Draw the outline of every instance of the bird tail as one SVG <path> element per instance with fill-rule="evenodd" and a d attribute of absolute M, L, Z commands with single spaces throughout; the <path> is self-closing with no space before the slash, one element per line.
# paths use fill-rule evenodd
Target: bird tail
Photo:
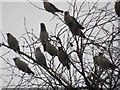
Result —
<path fill-rule="evenodd" d="M 79 25 L 79 28 L 83 30 L 84 29 L 86 29 L 81 25 Z"/>
<path fill-rule="evenodd" d="M 30 70 L 31 74 L 35 75 L 33 74 L 36 74 L 34 72 Z"/>
<path fill-rule="evenodd" d="M 109 65 L 111 66 L 111 69 L 114 69 L 119 67 L 114 64 Z"/>
<path fill-rule="evenodd" d="M 35 74 L 32 70 L 28 69 L 25 71 L 29 74 L 35 75 L 33 74 Z"/>
<path fill-rule="evenodd" d="M 63 11 L 61 10 L 59 10 L 57 11 L 63 13 Z"/>
<path fill-rule="evenodd" d="M 70 67 L 68 63 L 66 66 L 69 71 L 70 69 Z"/>

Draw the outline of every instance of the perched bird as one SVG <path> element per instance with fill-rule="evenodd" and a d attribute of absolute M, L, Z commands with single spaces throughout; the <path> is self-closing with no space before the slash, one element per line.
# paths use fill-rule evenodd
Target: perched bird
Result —
<path fill-rule="evenodd" d="M 35 57 L 38 64 L 42 66 L 46 66 L 47 68 L 46 59 L 43 53 L 41 52 L 40 47 L 37 47 L 35 51 Z"/>
<path fill-rule="evenodd" d="M 41 28 L 40 37 L 41 43 L 46 43 L 48 40 L 48 32 L 46 30 L 45 24 L 43 23 L 40 24 Z"/>
<path fill-rule="evenodd" d="M 55 14 L 55 12 L 59 12 L 63 13 L 63 11 L 57 8 L 56 7 L 56 6 L 49 2 L 47 1 L 49 0 L 43 0 L 45 10 L 52 13 L 53 14 Z"/>
<path fill-rule="evenodd" d="M 70 16 L 69 12 L 66 11 L 64 15 L 64 20 L 66 24 L 69 28 L 73 35 L 79 36 L 85 38 L 85 36 L 81 30 L 81 29 L 85 29 L 84 28 L 81 24 L 79 24 L 75 18 L 71 16 Z"/>
<path fill-rule="evenodd" d="M 78 36 L 83 38 L 87 38 L 86 37 L 82 31 L 77 27 L 72 27 L 70 28 L 69 28 L 71 32 L 73 35 L 74 36 Z"/>
<path fill-rule="evenodd" d="M 52 56 L 57 56 L 57 51 L 56 47 L 49 42 L 47 42 L 43 44 L 44 50 L 45 51 L 46 51 Z"/>
<path fill-rule="evenodd" d="M 120 0 L 117 0 L 115 3 L 115 11 L 119 18 L 120 16 Z"/>
<path fill-rule="evenodd" d="M 14 61 L 16 66 L 17 66 L 18 69 L 24 72 L 29 74 L 33 74 L 34 76 L 34 72 L 30 70 L 30 69 L 26 63 L 22 61 L 18 58 L 13 58 Z"/>
<path fill-rule="evenodd" d="M 19 44 L 17 40 L 12 34 L 8 33 L 7 34 L 7 40 L 9 47 L 11 47 L 16 53 L 16 50 L 19 50 L 20 52 Z"/>
<path fill-rule="evenodd" d="M 69 12 L 67 10 L 64 14 L 64 20 L 66 24 L 69 28 L 76 27 L 80 29 L 80 30 L 85 28 L 80 24 L 78 22 L 74 17 L 70 16 Z"/>
<path fill-rule="evenodd" d="M 109 69 L 111 68 L 112 69 L 118 68 L 116 65 L 111 63 L 108 59 L 103 56 L 103 53 L 99 53 L 99 55 L 94 57 L 93 57 L 95 65 L 96 64 L 103 69 L 106 69 L 104 70 Z"/>
<path fill-rule="evenodd" d="M 58 52 L 57 53 L 59 61 L 64 65 L 62 66 L 66 66 L 69 71 L 70 68 L 70 64 L 69 66 L 70 60 L 67 54 L 67 53 L 64 52 L 62 48 L 63 47 L 58 47 Z"/>

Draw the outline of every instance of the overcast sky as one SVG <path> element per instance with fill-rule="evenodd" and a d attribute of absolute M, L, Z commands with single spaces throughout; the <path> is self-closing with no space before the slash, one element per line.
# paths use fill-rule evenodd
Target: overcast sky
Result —
<path fill-rule="evenodd" d="M 35 34 L 35 35 L 39 37 L 39 23 L 43 23 L 42 22 L 46 24 L 47 31 L 50 33 L 54 30 L 56 23 L 57 22 L 61 22 L 56 19 L 55 19 L 51 21 L 51 20 L 53 16 L 52 14 L 42 10 L 40 10 L 35 7 L 29 3 L 27 2 L 3 2 L 2 5 L 2 33 L 4 34 L 5 38 L 7 38 L 6 35 L 7 32 L 9 32 L 13 35 L 18 39 L 20 44 L 22 44 L 21 41 L 22 43 L 20 36 L 24 34 L 25 32 L 24 21 L 24 17 L 26 18 L 26 22 L 28 31 L 32 31 L 30 30 L 33 29 Z M 67 10 L 68 8 L 68 7 L 65 2 L 57 3 L 59 2 L 54 2 L 55 5 L 61 9 Z M 14 64 L 13 60 L 11 59 L 14 57 L 19 55 L 15 54 L 12 50 L 8 55 L 5 56 L 8 57 L 9 57 L 10 62 Z M 41 2 L 35 2 L 33 3 L 41 8 L 43 8 L 43 3 Z M 8 49 L 4 47 L 3 46 L 2 53 L 3 55 L 7 50 L 8 52 Z M 6 67 L 4 63 L 4 61 L 1 66 L 1 68 Z M 8 73 L 9 72 L 3 71 L 4 73 Z M 4 82 L 0 85 L 5 85 Z M 11 78 L 8 78 L 8 82 L 9 80 Z M 7 44 L 4 40 L 3 41 Z"/>
<path fill-rule="evenodd" d="M 39 36 L 39 23 L 43 22 L 44 23 L 46 24 L 47 29 L 50 34 L 55 27 L 56 22 L 60 22 L 56 20 L 58 19 L 55 19 L 51 21 L 49 20 L 51 20 L 53 16 L 52 14 L 42 10 L 40 10 L 30 4 L 31 3 L 25 2 L 20 2 L 20 0 L 2 0 L 2 7 L 0 2 L 0 12 L 1 14 L 2 12 L 2 17 L 0 13 L 0 22 L 1 20 L 0 25 L 1 25 L 0 28 L 2 27 L 2 32 L 5 36 L 6 38 L 6 33 L 9 32 L 13 34 L 18 40 L 20 40 L 20 36 L 25 33 L 24 21 L 24 17 L 26 17 L 27 29 L 29 30 L 33 29 L 34 30 L 33 32 L 37 35 L 35 36 Z M 59 2 L 55 2 L 54 3 L 55 5 L 61 9 L 65 10 L 66 12 L 69 6 L 68 4 L 64 2 L 65 0 L 55 0 L 53 1 L 57 1 Z M 43 8 L 43 6 L 42 2 L 39 1 L 41 0 L 34 0 L 32 1 L 36 1 L 38 2 L 34 2 L 34 4 L 42 8 Z M 10 60 L 11 59 L 16 56 L 18 55 L 14 53 L 13 55 L 13 52 L 10 56 Z M 3 47 L 4 48 L 2 52 L 4 53 L 4 51 L 9 50 Z M 22 1 L 27 1 L 25 0 L 21 0 Z M 109 1 L 111 0 L 107 0 L 105 1 Z M 53 0 L 51 0 L 49 0 L 51 1 Z M 59 1 L 61 1 L 60 3 Z"/>

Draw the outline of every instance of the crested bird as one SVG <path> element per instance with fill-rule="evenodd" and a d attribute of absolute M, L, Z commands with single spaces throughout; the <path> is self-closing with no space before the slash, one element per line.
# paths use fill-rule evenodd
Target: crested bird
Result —
<path fill-rule="evenodd" d="M 7 35 L 7 40 L 9 47 L 11 47 L 16 53 L 16 50 L 19 50 L 20 51 L 18 40 L 11 34 L 10 33 L 6 33 Z"/>
<path fill-rule="evenodd" d="M 83 30 L 85 28 L 80 24 L 78 22 L 74 17 L 70 16 L 69 12 L 67 10 L 64 14 L 64 20 L 66 24 L 69 28 L 73 35 L 79 36 L 85 38 L 85 36 L 81 30 Z"/>
<path fill-rule="evenodd" d="M 112 69 L 118 68 L 116 65 L 111 63 L 107 58 L 103 56 L 103 53 L 99 53 L 99 55 L 94 57 L 93 57 L 95 65 L 96 64 L 103 69 L 106 69 L 104 70 L 109 69 L 111 68 Z"/>
<path fill-rule="evenodd" d="M 12 59 L 14 60 L 16 66 L 17 66 L 18 69 L 24 72 L 29 74 L 33 74 L 34 76 L 34 72 L 31 70 L 30 69 L 28 66 L 28 64 L 22 61 L 18 58 L 17 57 Z"/>
<path fill-rule="evenodd" d="M 57 53 L 59 61 L 64 65 L 62 66 L 66 66 L 69 71 L 70 68 L 70 64 L 69 66 L 70 60 L 67 54 L 67 53 L 64 52 L 62 48 L 63 47 L 58 47 L 58 52 Z"/>
<path fill-rule="evenodd" d="M 45 43 L 49 40 L 48 39 L 49 36 L 44 23 L 41 23 L 40 26 L 41 26 L 40 39 L 41 43 Z"/>
<path fill-rule="evenodd" d="M 63 11 L 59 9 L 54 5 L 51 3 L 47 1 L 49 0 L 43 0 L 44 7 L 46 11 L 51 12 L 53 14 L 55 14 L 55 12 L 59 12 L 63 13 Z"/>
<path fill-rule="evenodd" d="M 37 47 L 35 51 L 35 56 L 37 64 L 39 64 L 39 65 L 47 67 L 46 60 L 46 59 L 43 53 L 41 52 L 40 47 Z"/>
<path fill-rule="evenodd" d="M 57 56 L 57 51 L 56 47 L 49 42 L 47 42 L 43 44 L 44 51 L 46 51 L 52 56 Z"/>
<path fill-rule="evenodd" d="M 120 0 L 116 0 L 115 5 L 115 11 L 118 17 L 120 17 Z"/>

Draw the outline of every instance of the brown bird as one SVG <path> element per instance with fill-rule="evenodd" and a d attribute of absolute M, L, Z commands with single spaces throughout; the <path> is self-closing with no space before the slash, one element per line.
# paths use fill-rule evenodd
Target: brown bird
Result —
<path fill-rule="evenodd" d="M 71 16 L 70 16 L 69 12 L 66 11 L 64 15 L 64 20 L 66 24 L 69 28 L 73 35 L 79 36 L 85 38 L 85 36 L 81 30 L 85 29 L 84 28 L 81 24 L 79 24 L 75 18 Z"/>
<path fill-rule="evenodd" d="M 33 74 L 34 76 L 34 72 L 30 70 L 30 69 L 26 63 L 22 61 L 18 58 L 13 58 L 14 61 L 16 66 L 17 66 L 18 69 L 24 72 L 29 74 Z"/>
<path fill-rule="evenodd" d="M 77 27 L 81 29 L 84 29 L 84 27 L 80 24 L 78 22 L 74 17 L 70 16 L 69 12 L 67 10 L 64 14 L 64 19 L 65 23 L 69 26 L 68 27 L 72 28 L 70 27 Z"/>
<path fill-rule="evenodd" d="M 118 17 L 120 17 L 120 0 L 117 0 L 115 3 L 115 11 Z"/>
<path fill-rule="evenodd" d="M 46 30 L 45 24 L 43 23 L 40 24 L 41 28 L 40 37 L 41 43 L 46 43 L 48 40 L 48 32 Z"/>
<path fill-rule="evenodd" d="M 43 0 L 45 10 L 52 13 L 53 14 L 55 14 L 55 12 L 59 12 L 63 13 L 63 11 L 59 9 L 54 5 L 51 3 L 47 1 L 49 0 Z"/>
<path fill-rule="evenodd" d="M 16 50 L 19 50 L 20 51 L 18 40 L 11 34 L 10 33 L 6 33 L 7 35 L 7 40 L 9 47 L 11 47 L 16 53 Z"/>
<path fill-rule="evenodd" d="M 40 47 L 37 47 L 35 51 L 35 57 L 38 64 L 42 66 L 46 66 L 47 68 L 46 59 L 43 53 L 41 52 Z"/>
<path fill-rule="evenodd" d="M 64 52 L 62 48 L 63 47 L 58 47 L 58 52 L 57 53 L 59 61 L 64 65 L 62 66 L 66 66 L 69 71 L 70 68 L 70 64 L 69 66 L 70 60 L 67 54 L 67 53 Z"/>
<path fill-rule="evenodd" d="M 99 53 L 99 55 L 94 57 L 93 57 L 95 65 L 96 64 L 103 69 L 106 69 L 104 70 L 109 69 L 111 68 L 112 69 L 118 68 L 116 65 L 111 63 L 108 59 L 103 56 L 103 53 Z"/>
<path fill-rule="evenodd" d="M 45 51 L 46 51 L 52 56 L 57 56 L 57 51 L 56 47 L 49 42 L 47 42 L 43 44 L 44 50 Z"/>

